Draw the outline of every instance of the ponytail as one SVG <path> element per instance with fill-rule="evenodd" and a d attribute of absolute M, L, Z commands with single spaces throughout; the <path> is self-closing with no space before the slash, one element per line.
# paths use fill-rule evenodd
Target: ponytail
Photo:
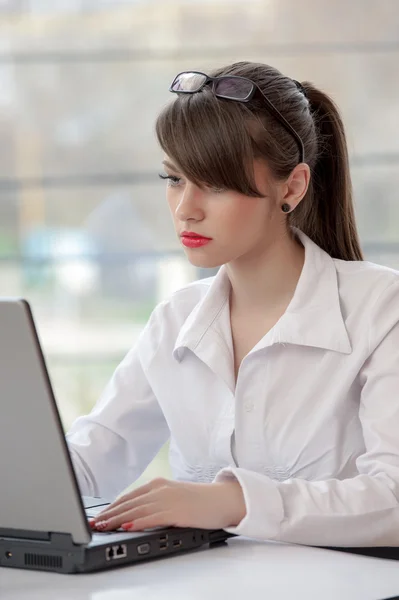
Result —
<path fill-rule="evenodd" d="M 343 124 L 337 107 L 332 99 L 309 83 L 304 81 L 301 85 L 310 105 L 310 110 L 315 122 L 318 148 L 314 163 L 311 167 L 311 182 L 306 195 L 291 216 L 290 224 L 299 228 L 332 257 L 344 260 L 364 260 L 356 227 L 352 195 L 352 189 L 346 140 Z"/>

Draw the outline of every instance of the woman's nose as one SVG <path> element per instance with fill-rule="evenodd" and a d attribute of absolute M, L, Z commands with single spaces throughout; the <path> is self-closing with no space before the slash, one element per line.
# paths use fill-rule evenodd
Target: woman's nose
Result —
<path fill-rule="evenodd" d="M 178 219 L 182 221 L 193 220 L 202 220 L 203 216 L 203 212 L 202 191 L 196 186 L 189 184 L 185 186 L 178 203 L 176 207 L 175 214 Z"/>

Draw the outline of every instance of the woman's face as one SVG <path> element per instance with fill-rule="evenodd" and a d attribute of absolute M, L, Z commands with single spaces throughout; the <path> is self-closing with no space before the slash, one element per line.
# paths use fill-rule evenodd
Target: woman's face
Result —
<path fill-rule="evenodd" d="M 281 216 L 281 211 L 277 211 L 276 187 L 271 184 L 271 179 L 265 164 L 258 162 L 254 162 L 254 172 L 257 189 L 265 196 L 261 198 L 249 197 L 234 191 L 208 188 L 200 188 L 185 178 L 169 158 L 165 157 L 163 162 L 167 179 L 167 199 L 177 233 L 189 260 L 194 266 L 212 268 L 240 259 L 257 255 L 268 247 L 284 222 Z M 209 241 L 182 236 L 183 232 L 187 232 L 208 238 Z"/>

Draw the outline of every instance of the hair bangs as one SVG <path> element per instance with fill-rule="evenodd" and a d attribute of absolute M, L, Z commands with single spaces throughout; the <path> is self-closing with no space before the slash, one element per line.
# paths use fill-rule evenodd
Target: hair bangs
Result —
<path fill-rule="evenodd" d="M 247 124 L 252 114 L 240 103 L 216 98 L 211 90 L 205 89 L 197 93 L 178 96 L 160 112 L 156 122 L 156 134 L 160 145 L 166 154 L 176 165 L 185 177 L 200 187 L 207 186 L 214 188 L 233 190 L 248 196 L 262 197 L 256 186 L 253 173 L 254 147 Z"/>

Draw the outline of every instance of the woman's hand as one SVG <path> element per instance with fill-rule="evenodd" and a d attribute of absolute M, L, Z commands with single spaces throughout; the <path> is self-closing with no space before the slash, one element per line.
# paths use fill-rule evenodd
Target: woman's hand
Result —
<path fill-rule="evenodd" d="M 208 529 L 220 529 L 237 525 L 245 517 L 246 511 L 244 496 L 240 485 L 235 479 L 210 484 L 178 482 L 161 478 L 158 478 L 124 495 L 111 504 L 90 523 L 94 530 L 104 531 L 114 530 L 120 528 L 131 531 L 137 531 L 150 528 L 171 526 L 184 527 L 192 527 Z"/>

